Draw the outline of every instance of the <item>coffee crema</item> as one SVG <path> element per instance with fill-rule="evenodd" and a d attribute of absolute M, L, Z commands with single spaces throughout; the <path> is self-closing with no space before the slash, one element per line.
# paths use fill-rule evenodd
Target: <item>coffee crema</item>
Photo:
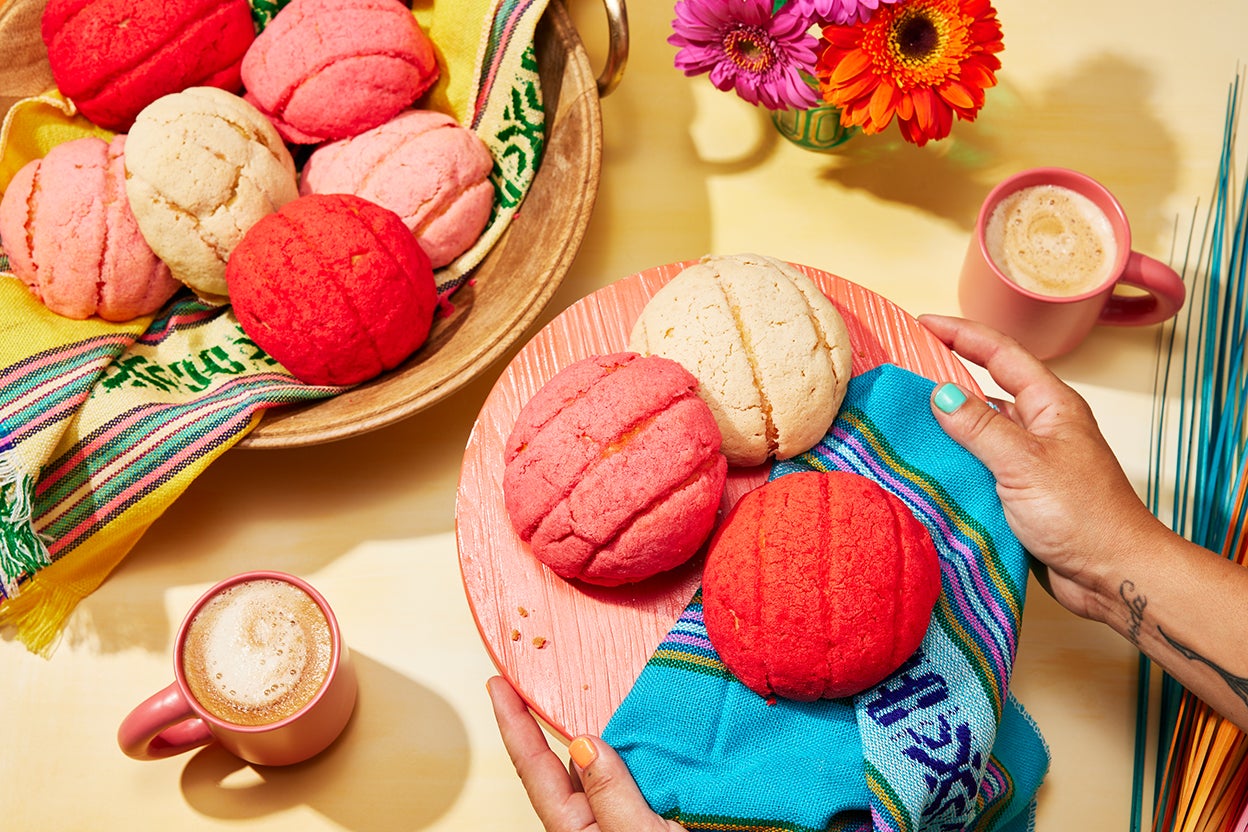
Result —
<path fill-rule="evenodd" d="M 332 660 L 333 640 L 327 617 L 310 595 L 286 581 L 265 578 L 247 581 L 227 587 L 204 604 L 189 625 L 183 648 L 182 663 L 184 675 L 194 697 L 208 712 L 227 722 L 239 725 L 266 725 L 297 713 L 313 699 L 326 680 Z"/>
<path fill-rule="evenodd" d="M 1066 187 L 1055 185 L 1034 185 L 1006 195 L 994 208 L 985 227 L 985 242 L 990 259 L 1006 277 L 1021 287 L 1037 294 L 1056 297 L 1072 297 L 1100 288 L 1111 279 L 1118 254 L 1115 232 L 1108 217 L 1086 196 Z"/>

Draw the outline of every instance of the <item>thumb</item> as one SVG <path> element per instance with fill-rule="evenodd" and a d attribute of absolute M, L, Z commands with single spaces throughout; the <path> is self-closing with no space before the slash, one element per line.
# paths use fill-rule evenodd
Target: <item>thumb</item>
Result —
<path fill-rule="evenodd" d="M 977 396 L 971 395 L 955 383 L 945 383 L 936 387 L 931 396 L 932 413 L 946 434 L 978 459 L 995 475 L 999 475 L 1022 449 L 1027 440 L 1028 432 Z"/>
<path fill-rule="evenodd" d="M 623 760 L 610 746 L 595 737 L 581 736 L 573 740 L 569 747 L 569 752 L 598 826 L 601 832 L 642 832 L 667 829 L 667 825 L 653 811 L 645 799 Z"/>

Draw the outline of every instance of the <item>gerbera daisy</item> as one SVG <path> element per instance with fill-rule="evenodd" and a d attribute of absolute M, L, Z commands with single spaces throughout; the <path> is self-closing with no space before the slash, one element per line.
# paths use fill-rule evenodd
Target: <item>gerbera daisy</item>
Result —
<path fill-rule="evenodd" d="M 773 0 L 680 0 L 675 7 L 676 18 L 672 23 L 673 33 L 667 41 L 680 49 L 675 59 L 675 66 L 689 76 L 708 72 L 710 81 L 720 90 L 734 90 L 744 100 L 775 110 L 808 108 L 817 103 L 818 97 L 803 73 L 813 74 L 817 39 L 808 33 L 809 20 L 786 7 L 772 13 Z"/>
<path fill-rule="evenodd" d="M 851 25 L 857 22 L 866 22 L 881 3 L 894 3 L 898 0 L 788 0 L 788 5 L 792 6 L 794 11 L 810 20 L 839 25 Z"/>
<path fill-rule="evenodd" d="M 1003 49 L 1001 28 L 990 0 L 905 0 L 894 5 L 881 6 L 864 25 L 824 27 L 824 45 L 815 69 L 825 100 L 842 109 L 842 125 L 861 127 L 866 134 L 882 132 L 896 115 L 903 138 L 917 145 L 948 136 L 954 116 L 973 121 L 984 102 L 984 90 L 996 84 L 995 72 L 1002 65 L 996 54 Z"/>

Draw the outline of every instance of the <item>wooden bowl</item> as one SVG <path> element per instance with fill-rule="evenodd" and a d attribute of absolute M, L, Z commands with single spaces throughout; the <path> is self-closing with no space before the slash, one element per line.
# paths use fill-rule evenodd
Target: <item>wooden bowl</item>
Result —
<path fill-rule="evenodd" d="M 453 313 L 437 320 L 426 344 L 400 367 L 356 388 L 316 403 L 269 410 L 260 422 L 236 447 L 277 448 L 318 444 L 353 436 L 394 423 L 451 395 L 473 379 L 518 340 L 546 306 L 566 274 L 584 236 L 597 195 L 601 166 L 602 137 L 598 82 L 567 12 L 561 2 L 550 2 L 536 30 L 536 51 L 546 111 L 546 146 L 540 168 L 517 215 L 466 284 L 452 295 Z"/>

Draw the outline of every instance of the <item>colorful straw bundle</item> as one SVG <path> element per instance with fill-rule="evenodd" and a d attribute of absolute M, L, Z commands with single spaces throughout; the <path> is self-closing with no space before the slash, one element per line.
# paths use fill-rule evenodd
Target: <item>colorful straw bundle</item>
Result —
<path fill-rule="evenodd" d="M 1150 508 L 1181 535 L 1243 565 L 1248 561 L 1248 540 L 1243 532 L 1248 500 L 1248 365 L 1245 361 L 1245 340 L 1248 336 L 1248 299 L 1245 295 L 1245 259 L 1248 255 L 1248 187 L 1238 179 L 1234 158 L 1243 74 L 1229 88 L 1222 151 L 1212 200 L 1206 211 L 1203 231 L 1197 234 L 1195 214 L 1181 270 L 1190 290 L 1187 312 L 1160 333 L 1148 499 Z M 1154 787 L 1152 830 L 1156 832 L 1244 832 L 1248 826 L 1248 737 L 1163 673 L 1159 688 L 1158 745 Z M 1151 680 L 1149 660 L 1141 656 L 1132 829 L 1140 829 Z M 1167 507 L 1161 484 L 1173 481 L 1174 489 Z"/>

